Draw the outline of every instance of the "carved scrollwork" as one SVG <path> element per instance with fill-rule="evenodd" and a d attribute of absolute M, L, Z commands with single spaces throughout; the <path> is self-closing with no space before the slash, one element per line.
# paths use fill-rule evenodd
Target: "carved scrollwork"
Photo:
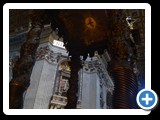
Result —
<path fill-rule="evenodd" d="M 37 50 L 36 55 L 36 60 L 40 60 L 45 58 L 45 55 L 48 53 L 49 47 L 47 46 L 43 47 L 39 47 Z"/>
<path fill-rule="evenodd" d="M 41 47 L 37 50 L 36 57 L 37 60 L 45 59 L 50 63 L 58 63 L 62 58 L 61 57 L 61 53 L 56 53 L 47 46 L 43 47 Z"/>
<path fill-rule="evenodd" d="M 98 60 L 94 62 L 94 66 L 96 67 L 98 75 L 100 79 L 100 86 L 102 87 L 104 84 L 106 86 L 107 75 L 104 73 L 106 72 L 103 68 L 102 64 L 101 64 Z"/>
<path fill-rule="evenodd" d="M 94 66 L 96 67 L 98 75 L 100 79 L 100 86 L 102 89 L 103 85 L 106 86 L 106 90 L 107 92 L 111 92 L 112 93 L 114 89 L 114 85 L 110 77 L 107 73 L 107 72 L 103 67 L 101 63 L 97 60 L 97 61 L 94 62 Z"/>
<path fill-rule="evenodd" d="M 83 68 L 85 72 L 91 73 L 96 72 L 96 69 L 94 65 L 94 61 L 85 61 L 84 64 Z"/>
<path fill-rule="evenodd" d="M 111 79 L 106 70 L 105 68 L 104 70 L 102 63 L 98 60 L 94 60 L 96 61 L 85 61 L 83 66 L 83 70 L 88 73 L 98 72 L 97 73 L 98 75 L 100 79 L 99 78 L 100 82 L 100 87 L 102 88 L 104 86 L 106 87 L 106 91 L 109 92 L 111 92 L 112 93 L 114 89 L 114 85 Z"/>

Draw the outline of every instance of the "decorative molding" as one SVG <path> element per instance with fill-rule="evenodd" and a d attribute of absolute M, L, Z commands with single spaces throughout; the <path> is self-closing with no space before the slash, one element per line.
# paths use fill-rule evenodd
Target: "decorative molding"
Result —
<path fill-rule="evenodd" d="M 57 95 L 53 95 L 51 99 L 49 109 L 64 109 L 67 103 L 67 97 L 65 97 Z M 81 109 L 81 101 L 77 101 L 77 109 Z"/>
<path fill-rule="evenodd" d="M 50 46 L 46 46 L 44 47 L 40 47 L 37 49 L 36 56 L 36 60 L 39 60 L 44 59 L 48 61 L 50 63 L 56 63 L 57 64 L 62 58 L 62 54 L 60 53 L 56 53 L 52 50 L 48 47 Z"/>
<path fill-rule="evenodd" d="M 96 69 L 94 63 L 96 61 L 84 61 L 83 66 L 83 68 L 84 72 L 91 73 L 92 73 L 96 72 Z"/>
<path fill-rule="evenodd" d="M 112 92 L 114 89 L 114 85 L 110 77 L 107 72 L 107 70 L 103 67 L 102 62 L 101 64 L 98 60 L 96 61 L 95 62 L 95 66 L 97 70 L 97 73 L 100 79 L 100 83 L 101 89 L 103 85 L 106 86 L 107 93 L 108 92 Z"/>
<path fill-rule="evenodd" d="M 111 92 L 111 95 L 114 89 L 114 85 L 110 77 L 107 72 L 107 70 L 103 67 L 102 63 L 98 60 L 94 60 L 96 61 L 85 61 L 83 65 L 83 68 L 84 72 L 90 73 L 94 73 L 95 72 L 96 74 L 96 71 L 100 79 L 100 85 L 101 89 L 103 85 L 104 87 L 105 85 L 107 92 Z"/>

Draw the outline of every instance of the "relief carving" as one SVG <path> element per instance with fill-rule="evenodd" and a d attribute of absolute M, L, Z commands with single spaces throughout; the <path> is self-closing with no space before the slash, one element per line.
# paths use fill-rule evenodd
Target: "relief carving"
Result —
<path fill-rule="evenodd" d="M 96 69 L 94 65 L 94 61 L 85 61 L 83 67 L 84 71 L 90 73 L 96 72 Z"/>
<path fill-rule="evenodd" d="M 100 60 L 97 60 L 93 61 L 85 61 L 83 66 L 83 70 L 88 73 L 98 72 L 97 73 L 100 79 L 100 87 L 102 88 L 104 86 L 106 87 L 106 91 L 109 92 L 111 92 L 112 93 L 114 89 L 114 85 L 110 77 L 107 72 L 103 67 L 102 63 L 100 62 L 98 61 Z"/>
<path fill-rule="evenodd" d="M 61 53 L 56 53 L 49 48 L 49 46 L 44 46 L 46 47 L 41 47 L 37 50 L 36 55 L 36 59 L 38 60 L 45 59 L 50 63 L 58 63 L 62 58 Z"/>
<path fill-rule="evenodd" d="M 100 79 L 100 86 L 102 89 L 103 85 L 106 87 L 107 93 L 108 91 L 112 93 L 114 89 L 114 85 L 110 77 L 107 73 L 107 72 L 103 67 L 101 63 L 97 60 L 97 61 L 94 62 L 94 64 L 97 70 L 98 75 Z"/>

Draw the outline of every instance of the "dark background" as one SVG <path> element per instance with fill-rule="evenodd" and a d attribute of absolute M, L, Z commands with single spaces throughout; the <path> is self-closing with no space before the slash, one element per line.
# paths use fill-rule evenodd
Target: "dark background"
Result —
<path fill-rule="evenodd" d="M 151 18 L 151 54 L 151 84 L 152 90 L 153 90 L 157 93 L 159 98 L 160 98 L 160 93 L 159 95 L 160 87 L 160 78 L 159 73 L 160 75 L 159 68 L 160 70 L 160 65 L 159 54 L 160 56 L 159 50 L 160 40 L 158 35 L 159 35 L 160 21 L 159 20 L 157 17 L 159 17 L 158 6 L 157 7 L 156 3 L 151 3 L 151 1 L 147 0 L 122 0 L 124 1 L 113 0 L 109 2 L 108 0 L 107 1 L 105 0 L 105 2 L 110 3 L 122 3 L 120 2 L 127 3 L 149 3 L 151 6 L 151 13 L 152 11 Z M 152 110 L 152 111 L 149 115 L 145 116 L 139 116 L 136 118 L 141 119 L 148 119 L 152 120 L 154 116 L 155 117 L 160 113 L 159 107 L 160 105 L 160 103 L 156 108 Z M 58 3 L 73 3 L 76 1 L 74 0 L 59 0 L 55 1 L 45 0 L 45 2 L 49 2 L 49 3 L 53 2 Z M 15 117 L 17 118 L 17 116 L 11 116 L 5 115 L 3 112 L 3 107 L 1 107 L 2 112 L 1 112 L 3 117 L 6 120 L 10 118 L 11 119 L 15 119 Z M 77 3 L 91 3 L 94 1 L 92 0 L 76 0 Z M 8 1 L 3 1 L 1 5 L 3 10 L 3 5 L 6 3 L 13 3 L 13 0 L 6 0 Z M 23 3 L 34 3 L 34 1 L 32 0 L 23 0 Z M 96 3 L 103 3 L 103 1 L 101 0 L 97 0 L 93 2 Z M 59 116 L 50 116 L 52 120 L 53 119 L 57 119 L 55 118 L 58 117 L 60 120 Z M 14 2 L 21 3 L 22 3 L 22 0 L 14 0 Z M 129 116 L 125 116 L 125 118 L 131 119 L 133 117 Z M 24 116 L 18 116 L 18 118 L 23 119 L 24 119 Z M 105 117 L 104 115 L 105 119 L 107 119 L 111 116 L 107 116 Z M 119 120 L 120 119 L 119 116 L 113 116 L 111 117 L 118 117 Z M 45 116 L 42 117 L 46 118 Z M 67 116 L 62 116 L 65 117 L 66 117 Z M 98 119 L 100 119 L 99 116 Z M 159 119 L 158 118 L 154 118 L 157 119 Z M 3 16 L 3 11 L 2 14 Z M 135 117 L 137 116 L 132 116 Z M 1 99 L 2 100 L 2 96 Z M 0 102 L 2 103 L 4 102 Z M 28 115 L 27 117 L 29 117 Z M 67 118 L 63 118 L 65 119 Z"/>

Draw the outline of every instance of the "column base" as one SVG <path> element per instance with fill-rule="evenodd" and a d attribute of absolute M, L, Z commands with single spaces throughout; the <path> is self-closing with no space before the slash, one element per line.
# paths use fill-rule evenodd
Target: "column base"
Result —
<path fill-rule="evenodd" d="M 9 88 L 9 109 L 22 109 L 23 107 L 23 94 L 26 89 L 20 86 L 16 85 L 10 85 Z"/>

